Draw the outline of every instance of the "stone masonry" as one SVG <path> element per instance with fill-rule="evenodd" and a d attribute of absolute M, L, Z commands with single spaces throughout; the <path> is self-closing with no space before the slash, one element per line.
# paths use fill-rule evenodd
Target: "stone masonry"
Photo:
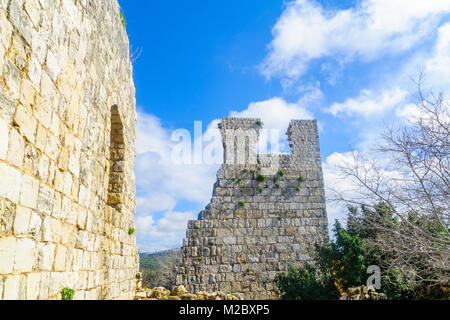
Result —
<path fill-rule="evenodd" d="M 274 297 L 274 287 L 271 281 L 279 272 L 286 272 L 289 265 L 297 265 L 309 260 L 308 251 L 314 243 L 322 241 L 327 235 L 328 227 L 317 125 L 316 121 L 292 121 L 287 132 L 292 154 L 260 155 L 256 153 L 258 137 L 263 124 L 257 119 L 224 118 L 219 126 L 221 130 L 224 147 L 224 163 L 218 172 L 211 202 L 200 214 L 198 220 L 189 222 L 186 238 L 182 250 L 182 259 L 178 268 L 177 283 L 182 284 L 191 292 L 219 290 L 226 293 L 242 293 L 246 299 L 269 299 Z"/>
<path fill-rule="evenodd" d="M 135 154 L 135 95 L 127 34 L 120 16 L 120 9 L 117 0 L 0 0 L 0 299 L 60 299 L 62 288 L 74 289 L 76 299 L 134 299 L 138 266 L 138 253 L 133 223 L 135 200 L 133 165 Z"/>

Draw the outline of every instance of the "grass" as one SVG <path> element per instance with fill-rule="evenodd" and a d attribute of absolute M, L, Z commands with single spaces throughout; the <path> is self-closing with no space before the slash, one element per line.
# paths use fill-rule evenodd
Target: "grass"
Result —
<path fill-rule="evenodd" d="M 62 300 L 66 301 L 73 300 L 74 294 L 75 293 L 73 289 L 69 288 L 63 288 L 61 292 L 62 296 Z"/>

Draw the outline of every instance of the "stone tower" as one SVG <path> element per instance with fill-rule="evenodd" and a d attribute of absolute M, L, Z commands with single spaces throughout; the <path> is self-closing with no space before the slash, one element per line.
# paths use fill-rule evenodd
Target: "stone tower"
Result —
<path fill-rule="evenodd" d="M 327 235 L 328 227 L 317 125 L 316 121 L 291 121 L 287 134 L 292 154 L 264 155 L 256 155 L 258 136 L 263 124 L 257 119 L 224 118 L 219 126 L 222 134 L 224 147 L 224 163 L 219 170 L 213 192 L 212 200 L 196 221 L 189 221 L 187 233 L 182 250 L 182 261 L 178 268 L 177 283 L 183 284 L 191 291 L 213 291 L 218 290 L 228 293 L 242 293 L 246 299 L 268 299 L 274 296 L 273 285 L 269 280 L 273 279 L 277 273 L 287 271 L 289 265 L 298 265 L 310 259 L 307 251 L 314 243 L 322 241 Z"/>
<path fill-rule="evenodd" d="M 0 0 L 0 299 L 59 299 L 63 288 L 74 289 L 76 299 L 130 299 L 134 297 L 138 267 L 138 254 L 133 224 L 135 201 L 133 166 L 135 154 L 135 95 L 129 51 L 129 44 L 117 0 L 46 0 Z"/>

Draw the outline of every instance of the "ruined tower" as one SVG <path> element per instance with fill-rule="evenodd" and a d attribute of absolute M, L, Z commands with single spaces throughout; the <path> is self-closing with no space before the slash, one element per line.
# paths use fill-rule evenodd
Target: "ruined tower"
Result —
<path fill-rule="evenodd" d="M 117 0 L 82 1 L 78 0 L 1 0 L 0 5 L 0 299 L 60 299 L 62 288 L 74 290 L 74 299 L 134 299 L 138 266 L 138 252 L 133 224 L 135 201 L 133 166 L 135 154 L 135 95 L 129 51 L 129 43 Z"/>
<path fill-rule="evenodd" d="M 327 235 L 328 224 L 327 220 L 317 121 L 295 120 L 291 121 L 287 134 L 292 154 L 261 155 L 256 153 L 259 133 L 263 125 L 259 119 L 224 118 L 219 126 L 222 134 L 224 149 L 224 162 L 218 172 L 211 202 L 199 215 L 198 220 L 189 222 L 186 238 L 182 250 L 182 261 L 178 268 L 177 283 L 183 284 L 191 291 L 222 291 L 226 293 L 242 293 L 246 299 L 268 299 L 274 296 L 272 279 L 280 272 L 286 272 L 289 265 L 298 265 L 309 259 L 308 250 L 314 243 L 322 241 Z"/>

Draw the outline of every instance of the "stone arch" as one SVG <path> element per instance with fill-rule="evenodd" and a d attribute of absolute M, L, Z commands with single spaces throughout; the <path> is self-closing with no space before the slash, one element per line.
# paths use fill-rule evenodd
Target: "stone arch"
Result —
<path fill-rule="evenodd" d="M 110 144 L 110 164 L 108 190 L 107 204 L 120 212 L 122 211 L 124 180 L 124 164 L 125 144 L 123 130 L 123 125 L 117 105 L 113 105 L 111 109 L 111 121 Z"/>

